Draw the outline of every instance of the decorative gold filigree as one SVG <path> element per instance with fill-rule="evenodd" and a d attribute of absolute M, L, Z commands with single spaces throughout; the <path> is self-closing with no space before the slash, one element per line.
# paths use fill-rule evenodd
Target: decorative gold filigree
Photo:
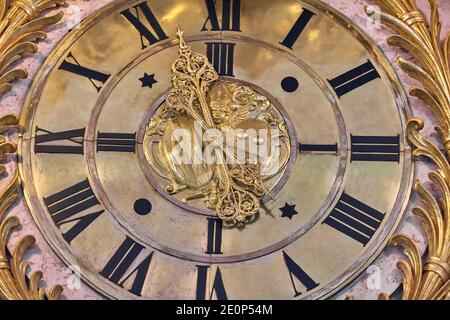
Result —
<path fill-rule="evenodd" d="M 204 55 L 192 52 L 185 42 L 182 31 L 178 31 L 180 43 L 179 56 L 172 66 L 172 88 L 164 104 L 150 120 L 145 137 L 144 146 L 147 159 L 156 174 L 168 181 L 167 192 L 175 194 L 188 190 L 193 191 L 183 198 L 184 202 L 202 198 L 206 207 L 215 211 L 219 218 L 231 225 L 238 225 L 252 221 L 260 208 L 260 198 L 270 194 L 264 182 L 282 171 L 287 164 L 290 151 L 289 136 L 282 116 L 275 109 L 267 98 L 247 86 L 219 81 L 218 75 L 213 66 Z M 262 175 L 262 167 L 266 168 L 274 158 L 268 157 L 264 163 L 254 163 L 237 158 L 235 150 L 221 139 L 231 132 L 245 132 L 249 130 L 268 133 L 263 137 L 258 135 L 255 139 L 270 144 L 273 132 L 278 131 L 277 137 L 281 142 L 282 156 L 276 159 L 281 161 L 275 173 L 268 177 Z M 214 132 L 221 136 L 220 143 L 217 136 L 212 135 L 209 142 L 215 157 L 214 163 L 196 161 L 193 156 L 182 163 L 174 155 L 174 150 L 181 141 L 174 141 L 172 136 L 175 129 L 185 129 L 191 137 L 198 133 L 202 134 L 207 131 Z M 237 134 L 233 139 L 240 139 Z M 154 150 L 155 143 L 159 147 Z M 204 151 L 203 145 L 200 151 Z"/>
<path fill-rule="evenodd" d="M 18 79 L 23 79 L 28 76 L 25 70 L 10 68 L 17 61 L 26 53 L 35 53 L 37 49 L 35 42 L 46 38 L 46 34 L 41 30 L 45 27 L 54 24 L 60 20 L 62 16 L 61 12 L 48 17 L 39 17 L 40 13 L 48 9 L 64 3 L 64 0 L 0 0 L 0 97 L 12 90 L 12 83 Z M 29 300 L 58 299 L 62 291 L 62 287 L 58 285 L 53 287 L 46 297 L 45 290 L 39 287 L 39 283 L 42 277 L 42 272 L 38 271 L 34 272 L 27 279 L 28 264 L 23 261 L 23 256 L 29 248 L 36 244 L 33 236 L 25 236 L 15 248 L 11 256 L 7 252 L 7 240 L 12 230 L 21 224 L 16 216 L 4 219 L 5 213 L 17 200 L 21 182 L 17 169 L 15 174 L 4 190 L 0 194 L 0 300 Z M 7 155 L 16 151 L 16 145 L 8 142 L 2 134 L 17 126 L 18 121 L 15 115 L 5 115 L 0 120 L 0 161 L 6 161 Z M 6 170 L 4 165 L 0 165 L 0 174 L 4 174 Z"/>
<path fill-rule="evenodd" d="M 441 300 L 450 298 L 450 167 L 450 32 L 441 44 L 441 24 L 439 18 L 438 8 L 435 0 L 429 0 L 431 11 L 431 18 L 429 23 L 413 0 L 378 0 L 388 13 L 381 13 L 381 21 L 392 28 L 397 34 L 392 35 L 387 39 L 390 45 L 401 47 L 413 55 L 418 64 L 410 62 L 400 57 L 398 63 L 402 70 L 422 83 L 423 88 L 414 88 L 409 91 L 411 95 L 424 101 L 439 118 L 439 125 L 436 129 L 440 135 L 446 156 L 437 147 L 418 132 L 423 128 L 424 122 L 418 119 L 413 119 L 409 121 L 407 129 L 408 138 L 414 149 L 414 157 L 424 156 L 432 160 L 437 165 L 438 170 L 429 172 L 429 178 L 442 195 L 438 201 L 436 196 L 425 188 L 420 181 L 416 181 L 415 188 L 421 201 L 422 205 L 413 209 L 413 213 L 423 220 L 427 235 L 429 245 L 427 257 L 424 265 L 418 249 L 411 239 L 403 235 L 396 235 L 391 239 L 390 244 L 403 247 L 409 262 L 402 261 L 397 265 L 405 274 L 403 281 L 403 300 L 410 300 L 426 299 Z M 367 15 L 373 15 L 374 11 L 370 7 L 366 7 Z M 390 299 L 386 294 L 382 294 L 379 299 Z"/>

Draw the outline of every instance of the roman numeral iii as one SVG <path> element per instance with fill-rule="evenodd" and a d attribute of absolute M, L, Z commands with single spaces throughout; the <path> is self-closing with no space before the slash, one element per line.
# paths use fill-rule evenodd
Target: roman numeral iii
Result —
<path fill-rule="evenodd" d="M 132 13 L 130 8 L 120 13 L 135 27 L 135 29 L 139 32 L 141 41 L 142 49 L 145 49 L 149 45 L 152 45 L 163 40 L 168 39 L 168 36 L 166 35 L 152 11 L 146 2 L 141 2 L 143 3 L 138 4 L 133 7 L 135 13 Z M 141 19 L 140 11 L 144 14 L 145 21 L 144 25 L 144 19 Z M 154 30 L 152 32 L 149 27 Z M 148 45 L 144 42 L 147 41 Z"/>
<path fill-rule="evenodd" d="M 351 161 L 371 161 L 394 162 L 400 162 L 400 136 L 355 136 L 351 135 Z"/>
<path fill-rule="evenodd" d="M 241 0 L 222 0 L 222 24 L 220 25 L 216 8 L 216 4 L 220 1 L 214 0 L 206 0 L 206 4 L 208 12 L 208 17 L 205 22 L 201 31 L 233 31 L 240 32 L 240 7 Z M 206 26 L 209 25 L 210 29 Z"/>
<path fill-rule="evenodd" d="M 88 68 L 81 65 L 72 53 L 69 53 L 66 59 L 62 63 L 58 69 L 70 72 L 86 78 L 90 81 L 95 88 L 99 93 L 103 84 L 109 79 L 110 75 L 105 73 Z"/>
<path fill-rule="evenodd" d="M 81 217 L 77 215 L 100 204 L 95 196 L 87 179 L 44 199 L 44 202 L 54 222 L 59 228 L 65 224 L 76 222 L 76 224 L 69 230 L 63 234 L 63 238 L 69 243 L 73 240 L 100 216 L 105 211 L 103 210 L 87 214 Z"/>
<path fill-rule="evenodd" d="M 324 221 L 323 223 L 328 225 L 350 237 L 359 242 L 365 246 L 370 240 L 381 224 L 385 215 L 377 210 L 344 193 L 343 194 L 336 206 L 328 217 Z"/>
<path fill-rule="evenodd" d="M 136 148 L 136 133 L 131 134 L 123 133 L 100 133 L 99 131 L 97 139 L 97 152 L 125 152 L 134 153 Z"/>
<path fill-rule="evenodd" d="M 206 43 L 207 47 L 207 56 L 209 60 L 213 65 L 216 70 L 220 76 L 227 76 L 234 77 L 234 55 L 235 43 L 222 43 L 212 42 L 210 43 Z"/>
<path fill-rule="evenodd" d="M 140 262 L 134 269 L 130 270 L 131 267 L 145 248 L 130 238 L 128 236 L 120 246 L 100 273 L 104 277 L 108 279 L 112 282 L 122 287 L 132 276 L 135 276 L 130 292 L 138 296 L 141 296 L 142 291 L 148 272 L 152 260 L 153 252 Z"/>
<path fill-rule="evenodd" d="M 337 77 L 333 79 L 328 81 L 333 88 L 339 98 L 356 89 L 376 79 L 380 79 L 381 78 L 379 74 L 369 59 L 367 62 Z"/>

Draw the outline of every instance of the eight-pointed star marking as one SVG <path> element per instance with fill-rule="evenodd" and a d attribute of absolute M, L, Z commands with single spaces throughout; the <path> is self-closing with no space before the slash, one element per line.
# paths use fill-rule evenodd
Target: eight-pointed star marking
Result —
<path fill-rule="evenodd" d="M 154 84 L 155 84 L 158 82 L 155 78 L 155 74 L 152 74 L 150 75 L 146 73 L 145 72 L 143 77 L 139 79 L 142 83 L 142 87 L 147 87 L 152 88 Z"/>
<path fill-rule="evenodd" d="M 286 203 L 284 207 L 280 208 L 280 209 L 282 212 L 282 216 L 283 218 L 286 217 L 292 220 L 292 217 L 298 213 L 295 209 L 296 205 L 291 205 L 287 203 Z"/>

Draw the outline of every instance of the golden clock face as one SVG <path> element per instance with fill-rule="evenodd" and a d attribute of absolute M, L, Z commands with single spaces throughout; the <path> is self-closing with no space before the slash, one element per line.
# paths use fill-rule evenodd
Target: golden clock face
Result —
<path fill-rule="evenodd" d="M 405 135 L 406 98 L 396 77 L 383 55 L 348 19 L 318 1 L 188 0 L 121 1 L 116 1 L 86 19 L 66 37 L 48 59 L 36 79 L 21 120 L 20 169 L 28 206 L 50 244 L 67 263 L 78 268 L 86 282 L 106 296 L 114 298 L 177 299 L 261 299 L 326 298 L 344 286 L 377 256 L 398 223 L 411 188 L 412 162 Z M 183 144 L 189 140 L 198 133 L 201 137 L 198 144 Z M 205 160 L 204 155 L 214 155 L 212 163 Z M 201 150 L 199 162 L 195 150 Z"/>

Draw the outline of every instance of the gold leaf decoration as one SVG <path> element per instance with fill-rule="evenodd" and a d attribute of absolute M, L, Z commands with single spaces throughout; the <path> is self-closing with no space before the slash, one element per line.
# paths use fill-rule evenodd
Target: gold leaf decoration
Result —
<path fill-rule="evenodd" d="M 388 37 L 388 44 L 399 47 L 409 52 L 415 58 L 415 64 L 400 57 L 397 61 L 401 69 L 411 77 L 421 82 L 423 88 L 414 88 L 410 90 L 410 95 L 421 99 L 433 112 L 439 118 L 439 126 L 435 128 L 441 138 L 445 153 L 441 152 L 440 148 L 420 134 L 425 122 L 419 119 L 410 119 L 407 128 L 407 133 L 409 141 L 413 148 L 413 155 L 417 157 L 423 156 L 428 158 L 437 165 L 438 170 L 429 172 L 429 179 L 440 194 L 439 199 L 418 181 L 414 184 L 416 191 L 421 201 L 421 205 L 413 209 L 413 213 L 422 220 L 428 239 L 428 253 L 424 264 L 417 247 L 411 239 L 403 235 L 396 235 L 390 241 L 390 245 L 402 247 L 409 261 L 400 261 L 397 266 L 404 272 L 402 300 L 439 300 L 450 299 L 450 148 L 450 32 L 441 43 L 441 24 L 436 0 L 428 0 L 431 10 L 430 21 L 427 20 L 416 4 L 414 0 L 377 0 L 386 12 L 380 12 L 381 21 L 397 33 Z M 370 17 L 376 12 L 370 7 L 366 7 L 366 12 Z M 389 295 L 383 294 L 378 298 L 384 300 L 389 299 Z"/>
<path fill-rule="evenodd" d="M 46 17 L 39 17 L 42 12 L 58 5 L 64 4 L 66 0 L 0 0 L 0 97 L 8 92 L 12 89 L 12 82 L 18 79 L 25 79 L 28 75 L 25 70 L 17 69 L 9 70 L 13 63 L 17 61 L 26 53 L 34 53 L 38 50 L 35 41 L 46 39 L 46 33 L 41 30 L 58 22 L 63 16 L 62 12 Z"/>
<path fill-rule="evenodd" d="M 37 51 L 36 41 L 46 39 L 46 34 L 41 30 L 59 21 L 62 17 L 62 12 L 46 17 L 39 17 L 43 11 L 64 3 L 64 0 L 0 0 L 0 97 L 12 89 L 12 82 L 18 79 L 23 79 L 28 76 L 25 70 L 11 68 L 14 63 L 21 59 L 22 55 L 26 53 L 33 53 Z M 41 300 L 48 299 L 53 300 L 58 299 L 62 292 L 62 287 L 58 285 L 51 288 L 48 294 L 39 285 L 42 278 L 42 272 L 38 271 L 32 272 L 27 279 L 28 264 L 22 259 L 24 255 L 35 243 L 35 238 L 31 236 L 25 236 L 17 245 L 10 256 L 7 250 L 8 237 L 14 228 L 18 227 L 20 223 L 17 217 L 4 218 L 8 210 L 17 200 L 20 189 L 21 180 L 17 171 L 4 189 L 0 191 L 0 300 Z M 6 115 L 0 118 L 0 161 L 6 161 L 7 155 L 16 152 L 16 145 L 6 141 L 3 134 L 17 126 L 18 121 L 15 115 Z M 0 175 L 4 174 L 6 170 L 5 165 L 0 165 Z"/>

